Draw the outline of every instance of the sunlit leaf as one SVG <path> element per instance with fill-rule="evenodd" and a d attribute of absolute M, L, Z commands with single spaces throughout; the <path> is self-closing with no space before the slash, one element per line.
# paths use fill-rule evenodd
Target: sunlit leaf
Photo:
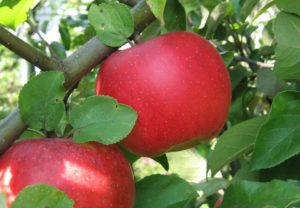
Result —
<path fill-rule="evenodd" d="M 89 97 L 79 105 L 74 107 L 71 111 L 69 119 L 70 123 L 74 129 L 74 134 L 73 138 L 75 142 L 81 143 L 91 141 L 97 141 L 104 144 L 112 144 L 118 142 L 129 134 L 133 127 L 137 118 L 137 113 L 131 108 L 123 104 L 117 103 L 115 99 L 107 96 L 93 96 Z"/>
<path fill-rule="evenodd" d="M 0 4 L 0 24 L 10 27 L 14 29 L 21 24 L 27 19 L 27 15 L 28 11 L 36 5 L 40 0 L 3 0 Z"/>

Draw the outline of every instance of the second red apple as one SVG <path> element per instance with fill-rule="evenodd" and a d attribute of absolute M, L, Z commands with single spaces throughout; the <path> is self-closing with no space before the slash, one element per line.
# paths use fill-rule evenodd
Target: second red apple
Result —
<path fill-rule="evenodd" d="M 6 197 L 7 203 L 6 208 L 9 208 L 19 192 L 28 185 L 39 184 L 46 184 L 54 186 L 67 194 L 75 203 L 74 208 L 120 208 L 133 208 L 134 204 L 134 181 L 130 166 L 127 160 L 118 147 L 113 145 L 107 146 L 97 143 L 74 144 L 71 139 L 29 139 L 24 141 L 18 142 L 8 149 L 0 158 L 0 193 L 4 192 Z"/>
<path fill-rule="evenodd" d="M 187 32 L 173 32 L 150 40 L 123 51 L 115 52 L 105 60 L 98 75 L 96 87 L 96 93 L 100 95 L 109 95 L 121 102 L 131 106 L 138 112 L 138 119 L 136 125 L 131 133 L 122 143 L 127 149 L 139 155 L 146 156 L 156 156 L 166 152 L 189 148 L 201 142 L 212 138 L 219 134 L 227 118 L 231 97 L 231 90 L 228 72 L 221 57 L 213 46 L 205 39 L 193 33 Z"/>

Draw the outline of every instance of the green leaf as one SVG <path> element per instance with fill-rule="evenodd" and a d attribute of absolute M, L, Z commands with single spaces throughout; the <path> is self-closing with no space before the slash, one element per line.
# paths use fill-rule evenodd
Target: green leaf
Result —
<path fill-rule="evenodd" d="M 280 164 L 274 167 L 266 169 L 261 170 L 251 171 L 250 166 L 250 161 L 246 160 L 247 161 L 241 161 L 241 166 L 242 166 L 234 176 L 234 177 L 233 181 L 240 180 L 242 180 L 266 182 L 276 179 L 281 180 L 299 180 L 300 178 L 299 169 L 298 165 L 300 161 L 300 154 L 297 155 L 292 157 Z"/>
<path fill-rule="evenodd" d="M 39 130 L 44 129 L 50 131 L 55 129 L 62 118 L 65 110 L 63 99 L 65 94 L 65 90 L 63 85 L 64 81 L 64 75 L 62 72 L 54 71 L 44 72 L 31 79 L 23 88 L 20 93 L 19 98 L 19 107 L 21 116 L 23 121 L 31 128 Z"/>
<path fill-rule="evenodd" d="M 38 185 L 34 185 L 28 186 L 21 191 L 19 193 L 15 201 L 12 205 L 11 208 L 63 208 L 73 208 L 74 202 L 69 198 L 61 191 L 52 186 L 40 184 L 36 184 Z"/>
<path fill-rule="evenodd" d="M 197 197 L 197 193 L 193 187 L 187 182 L 175 175 L 154 175 L 147 177 L 136 183 L 136 203 L 135 208 L 166 208 L 168 207 L 174 205 L 188 200 Z"/>
<path fill-rule="evenodd" d="M 262 126 L 267 117 L 263 116 L 261 117 L 257 117 L 240 123 L 232 127 L 223 133 L 220 137 L 214 149 L 211 153 L 208 158 L 208 166 L 212 173 L 212 175 L 216 174 L 222 167 L 238 158 L 240 156 L 252 149 L 255 142 L 255 139 L 259 129 Z"/>
<path fill-rule="evenodd" d="M 188 200 L 174 204 L 173 204 L 169 206 L 166 207 L 169 208 L 194 208 L 195 200 L 193 199 L 189 200 Z"/>
<path fill-rule="evenodd" d="M 248 16 L 250 15 L 254 8 L 257 4 L 258 2 L 259 4 L 259 0 L 245 0 L 245 2 L 244 2 L 242 7 L 241 10 L 240 16 L 242 21 L 245 21 Z"/>
<path fill-rule="evenodd" d="M 66 112 L 64 112 L 62 118 L 58 124 L 55 130 L 56 135 L 59 137 L 63 137 L 68 124 Z"/>
<path fill-rule="evenodd" d="M 215 7 L 208 18 L 207 23 L 206 22 L 207 26 L 206 37 L 211 38 L 218 27 L 224 20 L 224 18 L 233 13 L 233 9 L 232 5 L 226 2 L 222 2 Z"/>
<path fill-rule="evenodd" d="M 68 50 L 70 49 L 71 43 L 71 39 L 69 30 L 66 20 L 62 20 L 60 23 L 59 28 L 59 32 L 65 49 Z"/>
<path fill-rule="evenodd" d="M 95 36 L 96 36 L 96 32 L 92 25 L 91 26 L 90 24 L 86 26 L 84 30 L 81 34 L 76 36 L 72 41 L 71 47 L 72 49 L 82 45 Z"/>
<path fill-rule="evenodd" d="M 196 183 L 198 182 L 206 176 L 205 173 L 206 165 L 206 160 L 199 154 L 197 150 L 193 149 L 187 149 L 187 150 L 172 152 L 167 153 L 167 156 L 170 168 L 170 172 L 174 173 L 178 175 L 185 180 L 192 183 Z"/>
<path fill-rule="evenodd" d="M 289 46 L 295 48 L 300 48 L 300 43 L 299 39 L 300 31 L 300 17 L 283 12 L 280 12 L 277 17 L 274 23 L 274 30 L 275 36 L 278 42 L 279 43 L 285 46 Z M 289 22 L 289 24 L 285 23 Z"/>
<path fill-rule="evenodd" d="M 66 54 L 65 50 L 64 45 L 63 45 L 60 43 L 55 41 L 53 42 L 52 42 L 50 46 L 51 50 L 56 54 L 54 55 L 60 59 L 62 59 L 66 58 Z"/>
<path fill-rule="evenodd" d="M 267 120 L 258 133 L 252 158 L 252 170 L 254 170 L 272 167 L 295 155 L 300 152 L 300 139 L 299 141 L 300 133 L 300 107 L 300 92 L 291 91 L 287 91 L 278 94 L 274 99 L 272 104 L 272 108 L 269 116 Z"/>
<path fill-rule="evenodd" d="M 123 147 L 124 146 L 119 145 L 119 147 L 127 159 L 132 166 L 133 164 L 133 163 L 137 161 L 140 157 L 141 156 L 138 156 L 130 152 Z"/>
<path fill-rule="evenodd" d="M 274 69 L 274 73 L 278 78 L 291 80 L 300 79 L 300 48 L 297 48 L 283 45 L 279 43 L 276 47 L 275 52 L 277 60 L 276 61 Z"/>
<path fill-rule="evenodd" d="M 273 6 L 275 3 L 275 1 L 271 1 L 265 5 L 257 12 L 253 18 L 251 18 L 251 22 L 250 25 L 253 25 L 253 22 L 259 17 L 266 12 L 269 8 L 273 7 Z"/>
<path fill-rule="evenodd" d="M 78 143 L 82 143 L 92 141 L 96 141 L 107 145 L 115 143 L 126 137 L 130 132 L 134 126 L 137 118 L 137 113 L 133 109 L 128 106 L 123 104 L 117 103 L 115 99 L 107 96 L 92 96 L 83 101 L 80 105 L 74 107 L 71 111 L 69 120 L 74 129 L 74 141 Z"/>
<path fill-rule="evenodd" d="M 276 48 L 276 54 L 277 60 L 276 60 L 274 72 L 277 77 L 284 79 L 300 79 L 300 68 L 299 70 L 300 62 L 300 32 L 300 17 L 282 12 L 278 14 L 278 15 L 274 23 L 274 33 L 278 44 Z M 289 22 L 289 24 L 285 23 Z"/>
<path fill-rule="evenodd" d="M 242 166 L 237 172 L 234 176 L 233 181 L 243 180 L 252 181 L 260 181 L 260 171 L 252 171 L 250 167 L 250 165 L 248 161 L 246 161 L 244 165 L 243 163 Z"/>
<path fill-rule="evenodd" d="M 232 90 L 236 89 L 236 88 L 242 80 L 248 76 L 249 76 L 250 73 L 247 70 L 244 66 L 240 65 L 236 65 L 232 70 L 229 70 L 230 78 L 231 82 L 231 86 Z"/>
<path fill-rule="evenodd" d="M 199 4 L 199 0 L 179 0 L 181 4 L 182 4 L 185 9 L 186 13 L 189 13 L 198 9 L 200 9 L 198 8 L 202 5 Z"/>
<path fill-rule="evenodd" d="M 49 20 L 44 20 L 46 21 L 43 21 L 40 27 L 41 27 L 41 31 L 44 33 L 48 32 L 47 31 L 47 28 L 49 24 Z"/>
<path fill-rule="evenodd" d="M 14 29 L 21 24 L 27 19 L 27 14 L 31 8 L 32 8 L 40 1 L 38 0 L 3 0 L 0 4 L 0 24 L 7 26 L 13 29 Z"/>
<path fill-rule="evenodd" d="M 255 182 L 245 181 L 238 181 L 231 185 L 227 190 L 225 194 L 223 202 L 221 208 L 243 208 L 241 207 L 250 208 L 286 208 L 290 205 L 296 202 L 300 201 L 300 188 L 293 184 L 288 182 L 278 181 L 280 180 L 276 180 L 266 183 Z"/>
<path fill-rule="evenodd" d="M 134 21 L 129 9 L 126 5 L 119 3 L 103 3 L 98 6 L 94 4 L 90 7 L 88 15 L 89 21 L 96 31 L 98 36 L 103 43 L 107 45 L 112 47 L 116 47 L 120 46 L 126 42 L 129 36 L 133 35 L 134 29 Z"/>
<path fill-rule="evenodd" d="M 283 89 L 286 84 L 283 80 L 278 79 L 273 73 L 271 70 L 267 69 L 259 69 L 257 73 L 257 87 L 258 91 L 262 92 L 267 96 L 270 98 L 273 98 L 279 91 Z"/>
<path fill-rule="evenodd" d="M 229 184 L 228 180 L 220 178 L 213 178 L 196 184 L 195 183 L 194 187 L 197 191 L 201 197 L 202 198 L 206 198 L 216 193 L 220 190 L 222 189 L 226 189 L 229 185 Z"/>
<path fill-rule="evenodd" d="M 300 154 L 297 155 L 292 157 L 277 166 L 273 167 L 274 168 L 264 169 L 259 171 L 259 180 L 262 181 L 269 181 L 273 179 L 288 180 L 300 180 L 299 167 L 300 158 Z"/>
<path fill-rule="evenodd" d="M 249 119 L 253 117 L 251 115 L 247 109 L 254 98 L 255 100 L 255 96 L 257 89 L 251 88 L 244 85 L 248 84 L 244 82 L 239 87 L 234 90 L 233 95 L 233 99 L 230 107 L 229 116 L 229 120 L 232 126 L 233 125 Z"/>
<path fill-rule="evenodd" d="M 286 12 L 293 13 L 299 15 L 300 15 L 300 2 L 295 0 L 275 0 L 275 2 L 277 6 L 280 10 L 282 10 Z"/>
<path fill-rule="evenodd" d="M 47 136 L 42 132 L 36 130 L 28 129 L 22 133 L 19 137 L 18 139 L 23 139 L 23 140 L 27 139 L 36 138 L 43 138 Z"/>
<path fill-rule="evenodd" d="M 260 50 L 263 52 L 263 50 L 266 50 L 263 48 L 274 48 L 275 43 L 273 42 L 275 42 L 274 38 L 275 40 L 273 29 L 273 27 L 275 19 L 268 21 L 264 26 L 264 28 L 262 32 L 262 36 L 260 40 L 261 44 L 262 45 Z M 271 54 L 273 55 L 274 53 L 274 49 Z M 263 53 L 261 54 L 264 55 Z"/>
<path fill-rule="evenodd" d="M 169 170 L 169 166 L 168 159 L 165 153 L 164 155 L 162 155 L 158 157 L 152 158 L 154 160 L 160 164 L 161 164 L 163 168 L 167 171 Z"/>
<path fill-rule="evenodd" d="M 167 0 L 146 0 L 146 1 L 155 17 L 160 21 L 163 26 L 164 24 L 164 11 Z"/>
<path fill-rule="evenodd" d="M 232 51 L 227 51 L 229 52 L 225 52 L 221 53 L 221 55 L 224 61 L 226 66 L 228 67 L 230 65 L 234 58 L 234 52 Z"/>
<path fill-rule="evenodd" d="M 212 11 L 218 4 L 222 2 L 222 0 L 201 0 L 201 3 L 210 11 Z"/>
<path fill-rule="evenodd" d="M 6 194 L 4 193 L 0 193 L 0 207 L 2 208 L 6 206 Z"/>
<path fill-rule="evenodd" d="M 155 21 L 154 21 L 147 27 L 146 28 L 139 37 L 139 41 L 145 41 L 155 37 L 160 34 L 161 28 L 160 22 L 157 20 Z"/>
<path fill-rule="evenodd" d="M 179 2 L 178 0 L 167 0 L 165 11 L 164 13 L 165 27 L 166 28 L 168 32 L 182 30 L 186 30 L 186 18 L 185 11 L 183 7 Z"/>

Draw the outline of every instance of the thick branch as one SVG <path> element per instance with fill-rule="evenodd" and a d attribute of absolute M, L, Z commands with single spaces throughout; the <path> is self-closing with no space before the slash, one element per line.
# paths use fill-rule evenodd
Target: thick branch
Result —
<path fill-rule="evenodd" d="M 11 113 L 4 119 L 0 121 L 0 153 L 4 152 L 13 142 L 16 139 L 20 136 L 22 132 L 26 130 L 27 127 L 26 126 L 21 119 L 20 116 L 18 109 L 16 109 Z"/>
<path fill-rule="evenodd" d="M 140 32 L 145 28 L 152 22 L 156 19 L 155 18 L 152 13 L 147 4 L 144 0 L 140 0 L 135 7 L 133 7 L 131 11 L 134 16 L 134 19 L 136 32 Z"/>
<path fill-rule="evenodd" d="M 55 59 L 51 58 L 47 56 L 43 53 L 30 45 L 7 30 L 1 26 L 0 27 L 0 43 L 29 62 L 43 70 L 58 70 L 62 69 L 62 65 L 61 62 Z"/>
<path fill-rule="evenodd" d="M 41 61 L 40 60 L 49 59 L 45 55 L 41 54 L 29 45 L 6 31 L 0 28 L 0 36 L 4 37 L 3 32 L 7 33 L 6 36 L 11 36 L 13 37 L 6 37 L 5 42 L 10 38 L 14 41 L 14 46 L 10 46 L 10 44 L 8 44 L 9 48 L 18 54 L 23 54 L 25 59 L 31 62 L 35 57 L 32 55 L 38 55 L 38 57 L 43 57 L 43 59 L 39 58 L 37 66 L 43 69 L 60 69 L 64 70 L 66 77 L 66 81 L 65 86 L 69 89 L 73 87 L 81 78 L 91 70 L 98 64 L 106 57 L 116 49 L 108 47 L 101 43 L 97 37 L 91 39 L 73 54 L 62 62 L 62 67 L 50 67 Z M 19 114 L 18 109 L 9 114 L 5 119 L 0 122 L 0 153 L 4 152 L 19 136 L 26 128 L 26 126 L 22 121 Z M 141 30 L 154 20 L 153 16 L 144 0 L 141 1 L 131 10 L 135 20 L 136 30 Z M 23 48 L 27 48 L 32 54 L 26 59 L 27 56 Z M 17 44 L 21 44 L 23 49 L 18 50 L 17 48 L 21 46 Z M 0 43 L 2 43 L 4 39 L 0 39 Z M 55 65 L 57 65 L 53 63 L 49 62 Z M 7 43 L 11 43 L 11 41 Z"/>
<path fill-rule="evenodd" d="M 65 85 L 67 89 L 71 88 L 85 75 L 98 64 L 107 56 L 112 53 L 115 49 L 109 47 L 100 42 L 98 38 L 96 37 L 95 37 L 91 39 L 75 52 L 73 54 L 63 61 L 64 69 L 64 71 L 66 75 L 66 80 L 67 78 Z"/>

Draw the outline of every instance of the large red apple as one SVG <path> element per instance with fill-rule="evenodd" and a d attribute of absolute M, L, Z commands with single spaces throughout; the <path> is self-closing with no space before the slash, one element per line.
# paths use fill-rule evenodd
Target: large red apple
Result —
<path fill-rule="evenodd" d="M 52 185 L 65 192 L 75 203 L 75 208 L 121 208 L 133 208 L 134 200 L 134 182 L 130 166 L 118 147 L 114 146 L 106 146 L 96 143 L 76 144 L 68 139 L 29 139 L 31 140 L 22 141 L 15 144 L 6 152 L 0 157 L 0 192 L 7 192 L 7 208 L 11 205 L 19 191 L 29 185 L 42 183 Z"/>
<path fill-rule="evenodd" d="M 229 75 L 222 59 L 215 48 L 205 39 L 191 32 L 173 32 L 155 38 L 137 45 L 127 50 L 115 52 L 105 60 L 97 77 L 96 94 L 114 96 L 118 101 L 131 106 L 138 112 L 138 119 L 136 125 L 131 133 L 122 143 L 127 149 L 137 154 L 145 156 L 156 156 L 168 151 L 186 149 L 216 136 L 221 130 L 226 120 L 231 99 L 231 91 Z"/>

